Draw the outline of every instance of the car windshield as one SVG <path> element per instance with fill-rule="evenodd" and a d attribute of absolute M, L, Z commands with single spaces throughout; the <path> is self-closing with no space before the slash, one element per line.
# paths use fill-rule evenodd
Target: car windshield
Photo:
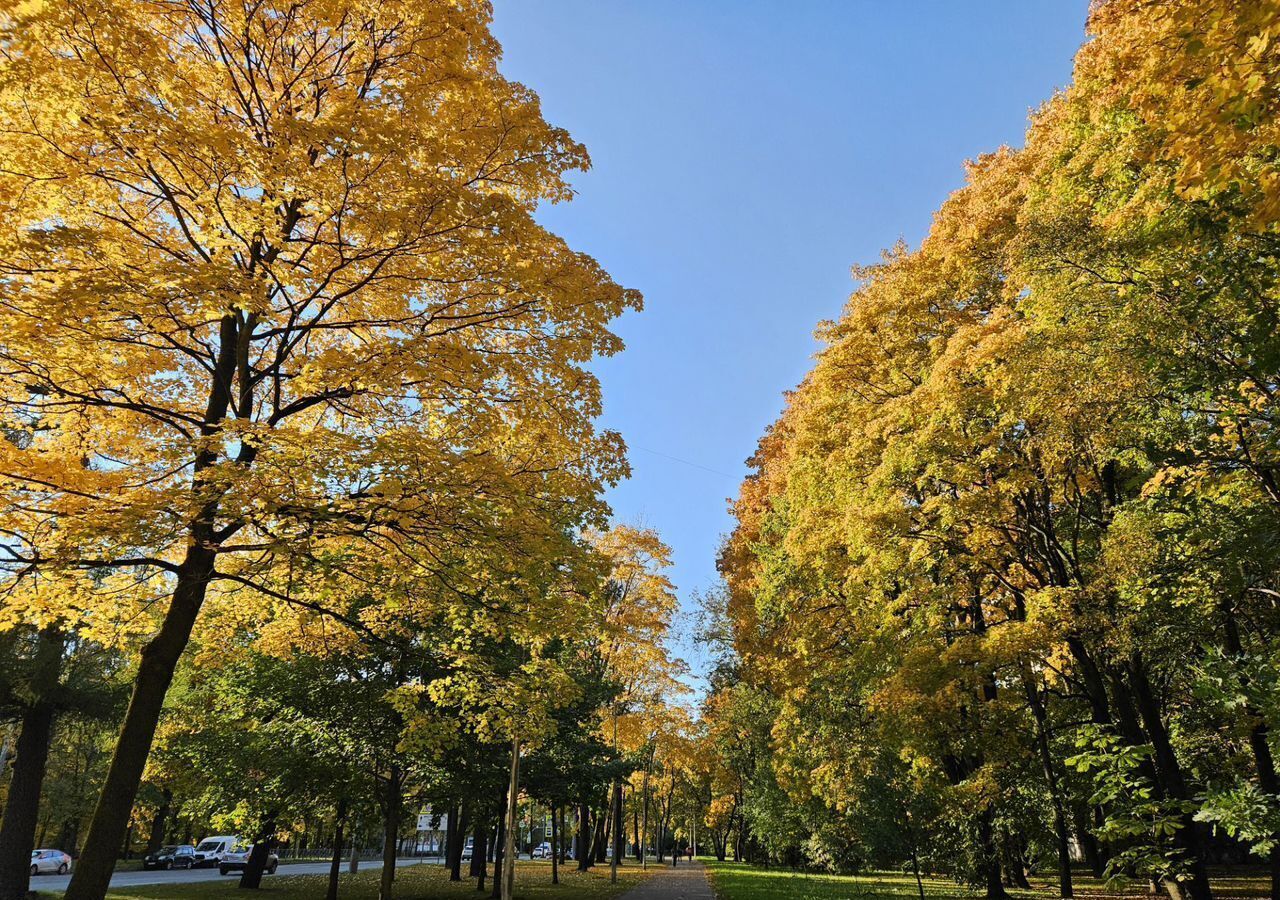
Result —
<path fill-rule="evenodd" d="M 212 851 L 216 850 L 221 846 L 221 842 L 215 841 L 207 841 L 201 843 L 196 849 L 199 851 Z"/>

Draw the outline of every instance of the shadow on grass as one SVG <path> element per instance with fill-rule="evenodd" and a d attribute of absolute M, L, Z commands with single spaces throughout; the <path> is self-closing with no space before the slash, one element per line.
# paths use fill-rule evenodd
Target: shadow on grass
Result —
<path fill-rule="evenodd" d="M 872 900 L 919 900 L 919 891 L 913 876 L 895 872 L 874 872 L 851 876 L 801 872 L 785 869 L 760 867 L 755 865 L 706 860 L 713 886 L 719 900 L 850 900 L 857 897 Z M 1222 874 L 1213 878 L 1214 898 L 1261 898 L 1269 896 L 1268 883 L 1261 872 L 1250 869 Z M 1108 885 L 1095 878 L 1081 874 L 1074 877 L 1076 898 L 1150 898 L 1146 884 Z M 973 900 L 983 895 L 947 879 L 928 877 L 923 880 L 926 900 Z M 1056 877 L 1032 879 L 1033 890 L 1009 890 L 1010 896 L 1024 900 L 1058 897 Z"/>
<path fill-rule="evenodd" d="M 107 895 L 107 900 L 242 900 L 323 900 L 328 878 L 322 875 L 294 875 L 280 874 L 265 880 L 257 892 L 238 891 L 238 879 L 182 884 L 158 884 L 116 888 Z M 515 897 L 519 900 L 581 900 L 614 897 L 633 887 L 649 874 L 633 866 L 625 866 L 620 870 L 618 884 L 611 884 L 608 866 L 596 868 L 587 873 L 579 873 L 568 866 L 561 868 L 561 885 L 551 885 L 551 863 L 525 860 L 517 864 Z M 395 886 L 395 900 L 476 900 L 488 897 L 490 892 L 478 893 L 474 878 L 450 883 L 447 870 L 437 865 L 416 865 L 398 871 Z M 339 900 L 377 900 L 380 873 L 375 869 L 351 875 L 344 872 L 340 880 Z M 61 894 L 41 893 L 38 897 L 56 900 Z"/>

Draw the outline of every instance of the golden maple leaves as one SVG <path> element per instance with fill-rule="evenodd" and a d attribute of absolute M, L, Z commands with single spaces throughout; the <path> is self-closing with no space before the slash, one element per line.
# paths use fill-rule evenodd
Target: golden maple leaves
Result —
<path fill-rule="evenodd" d="M 603 522 L 602 488 L 627 472 L 622 439 L 595 427 L 600 387 L 583 363 L 622 348 L 608 323 L 641 299 L 532 219 L 537 204 L 570 198 L 566 173 L 589 165 L 586 149 L 543 119 L 535 93 L 500 76 L 487 3 L 474 1 L 242 3 L 92 2 L 76 4 L 6 3 L 0 23 L 6 50 L 0 65 L 0 359 L 0 425 L 23 438 L 0 443 L 0 524 L 9 540 L 3 625 L 58 621 L 122 643 L 154 630 L 194 551 L 217 557 L 208 586 L 210 627 L 254 635 L 267 653 L 346 652 L 366 638 L 412 640 L 416 629 L 431 629 L 454 670 L 422 692 L 450 690 L 479 709 L 495 691 L 482 646 L 498 639 L 526 644 L 538 684 L 561 679 L 538 654 L 553 639 L 598 625 L 598 611 L 575 599 L 593 566 L 578 531 Z"/>
<path fill-rule="evenodd" d="M 1001 150 L 970 164 L 967 184 L 944 204 L 920 248 L 894 247 L 880 264 L 855 270 L 860 283 L 839 319 L 820 328 L 826 348 L 761 444 L 734 510 L 738 523 L 721 556 L 736 639 L 749 680 L 768 686 L 782 702 L 777 733 L 822 748 L 800 759 L 819 768 L 842 748 L 823 745 L 814 695 L 839 690 L 917 753 L 980 749 L 1001 712 L 984 712 L 996 681 L 1026 666 L 1053 683 L 1080 661 L 1068 641 L 1083 641 L 1098 659 L 1125 658 L 1158 613 L 1172 616 L 1164 629 L 1189 628 L 1186 613 L 1161 613 L 1151 585 L 1181 552 L 1175 526 L 1195 530 L 1158 503 L 1224 497 L 1244 511 L 1274 503 L 1274 230 L 1280 218 L 1280 183 L 1276 179 L 1279 6 L 1195 0 L 1096 3 L 1072 85 L 1034 114 L 1024 150 Z M 1217 615 L 1204 590 L 1190 580 L 1175 602 Z"/>

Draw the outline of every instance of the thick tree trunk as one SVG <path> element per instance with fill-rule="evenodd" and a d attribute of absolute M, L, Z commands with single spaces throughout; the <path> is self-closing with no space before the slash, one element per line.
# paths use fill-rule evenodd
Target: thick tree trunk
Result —
<path fill-rule="evenodd" d="M 149 854 L 157 852 L 164 844 L 165 833 L 172 806 L 173 795 L 171 790 L 167 787 L 162 790 L 162 801 L 153 820 L 147 844 L 146 851 Z"/>
<path fill-rule="evenodd" d="M 473 833 L 473 849 L 469 867 L 469 876 L 483 879 L 487 871 L 489 823 L 485 815 L 477 815 Z"/>
<path fill-rule="evenodd" d="M 597 815 L 593 834 L 592 853 L 594 862 L 602 864 L 607 861 L 608 824 L 607 815 Z"/>
<path fill-rule="evenodd" d="M 333 850 L 327 885 L 326 900 L 337 900 L 338 896 L 339 880 L 345 838 L 344 829 L 348 806 L 348 802 L 345 797 L 338 800 L 336 812 L 336 819 Z"/>
<path fill-rule="evenodd" d="M 103 900 L 114 869 L 117 851 L 126 831 L 167 691 L 179 660 L 186 647 L 214 570 L 215 550 L 200 541 L 193 541 L 178 571 L 175 589 L 159 632 L 143 647 L 132 693 L 110 765 L 97 802 L 81 856 L 76 865 L 64 900 Z"/>
<path fill-rule="evenodd" d="M 1163 784 L 1165 795 L 1177 801 L 1187 801 L 1190 796 L 1180 764 L 1177 759 L 1140 657 L 1135 653 L 1131 660 L 1129 672 L 1138 711 L 1154 749 L 1155 767 Z M 1195 821 L 1190 811 L 1181 816 L 1181 825 L 1174 839 L 1186 854 L 1190 877 L 1186 882 L 1179 884 L 1166 880 L 1168 892 L 1178 900 L 1183 891 L 1192 900 L 1209 900 L 1212 896 L 1206 868 L 1200 823 Z"/>
<path fill-rule="evenodd" d="M 457 817 L 457 822 L 454 830 L 455 834 L 454 846 L 450 846 L 450 855 L 449 864 L 451 881 L 461 881 L 461 868 L 462 858 L 465 846 L 465 839 L 469 824 L 469 810 L 465 802 L 456 807 Z M 474 841 L 473 843 L 473 858 L 475 854 Z"/>
<path fill-rule="evenodd" d="M 481 893 L 485 892 L 488 863 L 490 825 L 488 821 L 477 822 L 471 865 L 471 875 L 477 879 L 476 890 Z"/>
<path fill-rule="evenodd" d="M 451 804 L 446 817 L 445 837 L 446 841 L 444 860 L 446 867 L 452 868 L 453 860 L 460 855 L 463 837 L 458 827 L 459 807 L 455 804 Z"/>
<path fill-rule="evenodd" d="M 257 835 L 239 883 L 240 889 L 259 889 L 276 831 L 276 814 L 274 810 L 266 815 Z"/>
<path fill-rule="evenodd" d="M 24 900 L 29 892 L 31 852 L 35 847 L 35 833 L 39 817 L 39 804 L 46 768 L 55 715 L 53 694 L 57 687 L 66 636 L 55 629 L 45 629 L 38 634 L 32 667 L 31 682 L 32 701 L 24 711 L 20 733 L 17 741 L 8 796 L 0 824 L 0 897 L 4 900 Z"/>
<path fill-rule="evenodd" d="M 386 786 L 383 814 L 384 818 L 383 865 L 380 873 L 379 900 L 392 900 L 393 895 L 402 801 L 402 773 L 398 765 L 393 763 L 390 768 Z"/>
<path fill-rule="evenodd" d="M 1001 876 L 1002 872 L 994 834 L 993 821 L 993 811 L 988 807 L 979 816 L 978 826 L 979 850 L 982 856 L 981 862 L 985 896 L 989 900 L 1008 897 Z"/>
<path fill-rule="evenodd" d="M 1093 875 L 1099 878 L 1103 877 L 1105 866 L 1101 848 L 1093 830 L 1094 826 L 1090 818 L 1097 807 L 1091 807 L 1088 803 L 1077 799 L 1072 802 L 1072 813 L 1075 829 L 1084 859 Z"/>
<path fill-rule="evenodd" d="M 575 852 L 577 859 L 577 870 L 583 872 L 588 871 L 591 864 L 590 854 L 591 850 L 590 841 L 590 811 L 588 801 L 585 794 L 579 803 L 578 824 L 577 833 L 575 837 Z"/>

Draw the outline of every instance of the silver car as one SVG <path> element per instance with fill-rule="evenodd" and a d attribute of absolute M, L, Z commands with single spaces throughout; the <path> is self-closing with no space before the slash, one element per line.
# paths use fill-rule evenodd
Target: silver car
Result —
<path fill-rule="evenodd" d="M 69 872 L 72 862 L 71 857 L 62 851 L 54 849 L 37 849 L 32 851 L 30 862 L 30 874 L 34 876 L 38 874 L 65 874 Z"/>
<path fill-rule="evenodd" d="M 242 872 L 246 870 L 253 844 L 237 844 L 230 852 L 223 855 L 218 865 L 220 874 L 224 876 L 233 872 Z M 279 864 L 278 857 L 275 852 L 269 852 L 264 868 L 265 874 L 275 874 Z"/>

